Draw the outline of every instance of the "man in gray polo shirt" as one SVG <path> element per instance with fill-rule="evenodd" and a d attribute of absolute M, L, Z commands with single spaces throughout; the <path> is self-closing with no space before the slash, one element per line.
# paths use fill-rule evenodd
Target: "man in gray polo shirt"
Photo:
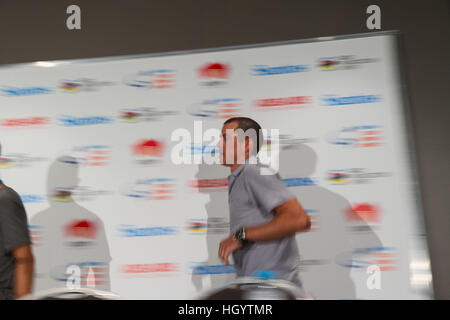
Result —
<path fill-rule="evenodd" d="M 29 233 L 26 213 L 22 202 L 18 194 L 11 188 L 7 186 L 0 179 L 0 300 L 8 300 L 21 297 L 27 294 L 31 293 L 33 273 L 34 260 L 31 248 L 31 241 Z"/>
<path fill-rule="evenodd" d="M 302 287 L 302 283 L 298 273 L 300 258 L 295 238 L 295 233 L 309 230 L 311 224 L 308 216 L 294 195 L 288 190 L 279 174 L 268 166 L 261 163 L 257 160 L 256 156 L 264 140 L 261 128 L 253 119 L 242 117 L 228 119 L 223 126 L 221 139 L 218 144 L 222 164 L 230 168 L 231 173 L 228 177 L 228 183 L 231 235 L 220 243 L 219 250 L 219 256 L 228 266 L 229 262 L 229 254 L 233 255 L 237 277 L 254 276 L 260 272 L 268 273 L 278 278 L 290 281 Z"/>

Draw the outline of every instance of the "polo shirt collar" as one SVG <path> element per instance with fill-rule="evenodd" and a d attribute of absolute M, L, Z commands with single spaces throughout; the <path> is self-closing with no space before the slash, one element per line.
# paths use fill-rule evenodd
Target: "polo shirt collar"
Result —
<path fill-rule="evenodd" d="M 232 176 L 237 177 L 242 170 L 243 170 L 244 166 L 245 165 L 249 163 L 256 163 L 258 162 L 258 158 L 255 156 L 253 155 L 246 159 L 245 159 L 244 163 L 239 166 L 235 171 L 230 174 L 230 176 Z"/>

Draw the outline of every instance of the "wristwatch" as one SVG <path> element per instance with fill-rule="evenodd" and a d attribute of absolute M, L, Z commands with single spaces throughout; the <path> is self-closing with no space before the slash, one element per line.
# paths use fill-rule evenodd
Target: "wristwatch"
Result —
<path fill-rule="evenodd" d="M 244 245 L 250 242 L 246 239 L 246 237 L 245 229 L 242 227 L 241 227 L 233 234 L 233 238 L 239 241 L 243 245 Z"/>

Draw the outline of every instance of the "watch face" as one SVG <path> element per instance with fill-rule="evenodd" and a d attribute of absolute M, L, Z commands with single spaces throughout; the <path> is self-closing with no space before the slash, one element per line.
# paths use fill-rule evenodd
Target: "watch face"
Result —
<path fill-rule="evenodd" d="M 242 229 L 238 229 L 236 232 L 235 231 L 234 238 L 240 241 L 242 241 Z"/>
<path fill-rule="evenodd" d="M 245 232 L 243 228 L 240 228 L 237 232 L 237 239 L 242 242 L 245 241 Z"/>

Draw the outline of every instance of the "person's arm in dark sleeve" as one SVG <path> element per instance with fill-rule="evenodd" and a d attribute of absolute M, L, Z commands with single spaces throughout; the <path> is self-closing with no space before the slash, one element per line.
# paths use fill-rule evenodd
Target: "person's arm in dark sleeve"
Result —
<path fill-rule="evenodd" d="M 15 259 L 14 282 L 14 297 L 19 298 L 31 292 L 33 278 L 34 260 L 31 248 L 31 242 L 29 233 L 26 213 L 23 205 L 19 197 L 11 197 L 0 199 L 1 211 L 0 227 L 1 227 L 6 251 L 10 253 Z"/>
<path fill-rule="evenodd" d="M 298 232 L 309 230 L 311 225 L 309 217 L 297 199 L 288 189 L 278 173 L 267 175 L 263 175 L 258 168 L 255 167 L 250 169 L 246 177 L 247 186 L 253 194 L 258 204 L 265 209 L 265 212 L 274 212 L 274 218 L 268 223 L 252 227 L 245 228 L 246 239 L 253 242 L 277 240 L 290 236 Z"/>
<path fill-rule="evenodd" d="M 31 248 L 31 244 L 27 244 L 17 248 L 12 251 L 12 253 L 15 259 L 15 266 L 14 297 L 17 299 L 31 293 L 32 289 L 33 276 L 34 268 L 34 259 Z"/>

